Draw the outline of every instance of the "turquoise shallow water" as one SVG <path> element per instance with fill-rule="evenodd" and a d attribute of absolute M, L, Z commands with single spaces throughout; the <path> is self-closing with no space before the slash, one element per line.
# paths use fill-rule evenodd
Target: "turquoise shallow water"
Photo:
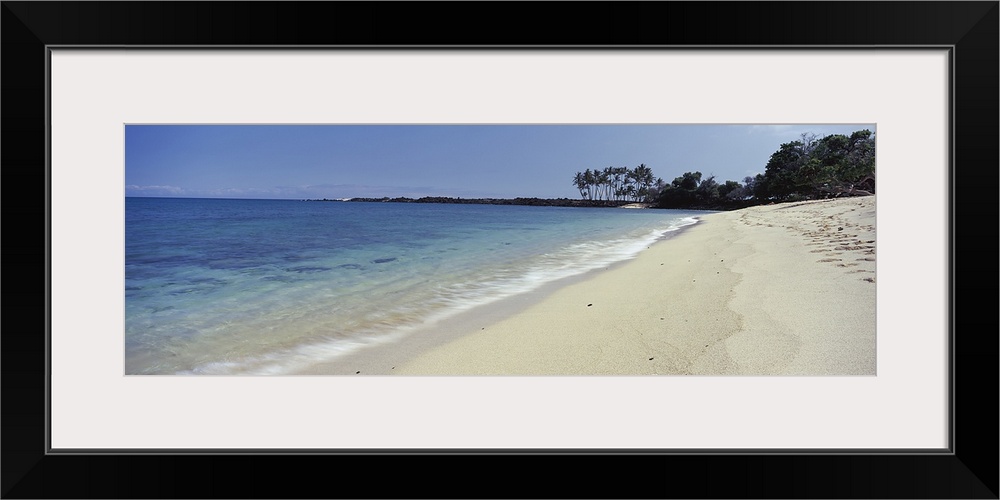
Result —
<path fill-rule="evenodd" d="M 693 223 L 700 212 L 516 206 L 152 198 L 126 198 L 125 251 L 125 374 L 282 374 L 377 343 L 391 341 L 421 325 L 568 277 L 633 257 L 665 233 Z"/>

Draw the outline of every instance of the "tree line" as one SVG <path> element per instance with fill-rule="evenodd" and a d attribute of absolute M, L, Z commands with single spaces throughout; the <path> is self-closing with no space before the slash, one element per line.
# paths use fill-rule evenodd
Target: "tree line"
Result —
<path fill-rule="evenodd" d="M 577 172 L 572 181 L 584 200 L 603 201 L 609 204 L 619 204 L 626 201 L 647 203 L 662 208 L 734 209 L 764 203 L 875 194 L 875 137 L 868 129 L 856 131 L 849 135 L 834 134 L 819 138 L 814 134 L 802 134 L 800 140 L 782 144 L 770 157 L 763 174 L 745 177 L 742 182 L 731 180 L 719 183 L 712 174 L 703 178 L 701 171 L 686 172 L 668 184 L 660 178 L 654 179 L 651 169 L 642 164 L 635 168 L 615 167 Z"/>
<path fill-rule="evenodd" d="M 607 167 L 602 170 L 594 169 L 588 169 L 582 172 L 577 172 L 573 180 L 574 185 L 580 192 L 582 198 L 586 200 L 614 203 L 619 202 L 640 202 L 651 201 L 655 198 L 663 184 L 663 179 L 655 179 L 651 169 L 643 163 L 633 169 L 626 167 Z"/>

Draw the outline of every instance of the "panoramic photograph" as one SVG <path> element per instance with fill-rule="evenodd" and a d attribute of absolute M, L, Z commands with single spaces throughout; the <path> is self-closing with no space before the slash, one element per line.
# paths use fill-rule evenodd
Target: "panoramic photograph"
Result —
<path fill-rule="evenodd" d="M 125 375 L 238 376 L 876 376 L 876 127 L 870 124 L 156 125 L 125 125 L 123 366 Z"/>

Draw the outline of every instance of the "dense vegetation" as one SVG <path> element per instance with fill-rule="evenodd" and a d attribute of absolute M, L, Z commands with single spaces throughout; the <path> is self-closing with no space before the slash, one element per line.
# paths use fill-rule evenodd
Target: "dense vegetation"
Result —
<path fill-rule="evenodd" d="M 742 182 L 731 180 L 720 183 L 711 175 L 703 179 L 701 171 L 686 172 L 667 185 L 661 178 L 654 181 L 652 171 L 643 164 L 634 169 L 609 167 L 602 170 L 587 170 L 576 174 L 573 181 L 584 200 L 618 202 L 625 200 L 646 202 L 662 208 L 734 209 L 763 203 L 874 194 L 875 186 L 875 136 L 870 130 L 859 130 L 850 135 L 834 134 L 819 139 L 813 134 L 803 134 L 800 140 L 783 144 L 771 155 L 763 174 L 745 177 Z"/>

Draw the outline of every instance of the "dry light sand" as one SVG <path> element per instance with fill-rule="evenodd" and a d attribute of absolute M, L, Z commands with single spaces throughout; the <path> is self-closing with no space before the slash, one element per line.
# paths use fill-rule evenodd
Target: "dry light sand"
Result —
<path fill-rule="evenodd" d="M 634 259 L 548 291 L 523 298 L 531 302 L 505 305 L 509 313 L 475 311 L 445 327 L 435 341 L 424 335 L 340 361 L 341 369 L 315 367 L 313 373 L 348 373 L 412 375 L 876 375 L 875 197 L 861 197 L 769 205 L 702 216 L 699 223 L 650 247 Z"/>

